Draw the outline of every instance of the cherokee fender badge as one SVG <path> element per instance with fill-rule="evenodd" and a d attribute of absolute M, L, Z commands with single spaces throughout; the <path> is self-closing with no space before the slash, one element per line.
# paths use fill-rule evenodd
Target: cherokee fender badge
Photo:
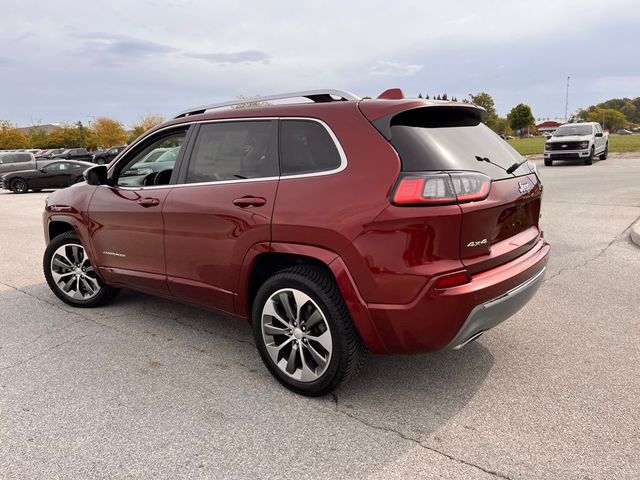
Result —
<path fill-rule="evenodd" d="M 121 253 L 109 251 L 103 251 L 102 253 L 105 255 L 113 256 L 118 257 L 126 257 L 126 255 Z"/>

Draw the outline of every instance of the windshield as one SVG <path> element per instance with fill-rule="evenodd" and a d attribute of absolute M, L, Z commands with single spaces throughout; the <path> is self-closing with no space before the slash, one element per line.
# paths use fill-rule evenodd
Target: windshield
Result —
<path fill-rule="evenodd" d="M 164 153 L 169 149 L 167 148 L 158 148 L 150 152 L 139 162 L 137 163 L 150 163 L 154 162 Z"/>
<path fill-rule="evenodd" d="M 453 108 L 439 109 L 431 107 L 410 110 L 395 116 L 391 124 L 391 142 L 400 156 L 403 171 L 444 171 L 461 170 L 481 172 L 493 179 L 499 179 L 511 177 L 506 171 L 515 164 L 522 162 L 523 158 L 506 142 L 476 118 Z M 517 176 L 531 173 L 526 160 L 520 167 L 514 170 L 513 175 Z"/>
<path fill-rule="evenodd" d="M 562 125 L 555 131 L 554 136 L 573 136 L 592 135 L 592 125 Z"/>

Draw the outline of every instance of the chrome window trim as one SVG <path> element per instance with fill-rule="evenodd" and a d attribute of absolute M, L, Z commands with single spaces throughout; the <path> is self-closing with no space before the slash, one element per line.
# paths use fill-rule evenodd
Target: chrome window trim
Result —
<path fill-rule="evenodd" d="M 150 190 L 165 188 L 176 188 L 193 186 L 218 185 L 294 179 L 307 178 L 336 174 L 345 170 L 348 165 L 346 154 L 336 135 L 326 122 L 320 119 L 312 117 L 256 117 L 221 119 L 201 120 L 172 125 L 159 129 L 141 138 L 134 143 L 128 146 L 126 150 L 134 149 L 139 144 L 143 142 L 149 137 L 166 130 L 187 127 L 198 124 L 202 124 L 243 121 L 300 120 L 313 121 L 322 125 L 330 136 L 339 153 L 341 163 L 336 169 L 301 174 L 285 175 L 247 179 L 228 180 L 192 183 L 186 183 L 151 186 L 123 186 L 117 185 L 113 186 L 107 185 L 101 185 L 110 188 L 114 188 L 131 191 Z M 117 162 L 113 162 L 109 168 L 108 174 L 114 168 Z M 125 154 L 124 150 L 121 154 Z"/>

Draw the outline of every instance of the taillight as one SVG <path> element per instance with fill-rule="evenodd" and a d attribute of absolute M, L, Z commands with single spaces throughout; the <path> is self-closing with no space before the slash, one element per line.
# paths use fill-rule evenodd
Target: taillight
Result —
<path fill-rule="evenodd" d="M 450 173 L 426 174 L 409 174 L 401 177 L 396 187 L 392 198 L 395 205 L 443 205 L 483 200 L 488 196 L 491 186 L 491 179 L 483 174 L 472 172 L 452 172 Z"/>

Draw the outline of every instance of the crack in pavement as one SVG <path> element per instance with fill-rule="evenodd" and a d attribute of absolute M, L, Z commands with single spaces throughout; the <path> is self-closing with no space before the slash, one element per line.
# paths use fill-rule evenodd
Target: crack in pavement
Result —
<path fill-rule="evenodd" d="M 554 275 L 548 276 L 543 280 L 543 284 L 550 280 L 555 278 L 568 271 L 572 271 L 581 268 L 586 267 L 590 263 L 596 260 L 602 256 L 612 245 L 629 231 L 636 222 L 640 220 L 640 216 L 632 221 L 623 231 L 616 235 L 614 237 L 608 244 L 595 255 L 587 259 L 581 264 L 567 266 L 560 269 Z"/>
<path fill-rule="evenodd" d="M 51 352 L 65 345 L 78 340 L 91 336 L 95 335 L 104 331 L 104 328 L 87 334 L 69 339 L 67 341 L 61 342 L 48 348 L 44 351 L 13 364 L 1 367 L 0 366 L 0 371 L 3 371 L 15 368 L 23 365 L 35 359 L 45 356 Z"/>
<path fill-rule="evenodd" d="M 22 289 L 0 281 L 1 285 L 24 294 L 36 300 L 47 304 L 63 312 L 79 316 L 82 320 L 75 322 L 71 325 L 61 328 L 49 333 L 50 334 L 65 329 L 85 321 L 103 327 L 102 331 L 109 329 L 122 335 L 128 336 L 130 333 L 108 324 L 102 322 L 83 314 L 78 311 L 69 311 L 60 305 L 48 301 Z M 180 321 L 180 317 L 162 316 L 154 313 L 146 312 L 136 312 L 148 315 L 155 318 L 172 321 L 196 332 L 204 332 L 217 337 L 249 345 L 255 349 L 253 342 L 210 331 L 206 329 L 198 329 L 187 323 Z M 0 368 L 2 370 L 20 365 L 69 342 L 63 342 L 40 354 L 28 358 L 21 362 L 5 367 Z M 184 347 L 190 350 L 215 358 L 201 348 L 191 345 L 188 343 L 183 343 Z M 131 316 L 131 314 L 120 314 L 109 316 L 101 316 L 100 320 L 116 319 Z M 169 340 L 169 337 L 164 336 L 140 330 L 140 332 L 149 336 L 153 336 L 165 340 Z M 252 367 L 237 361 L 236 364 L 246 369 L 251 373 L 255 373 L 256 370 Z M 27 344 L 28 345 L 34 342 L 43 335 L 42 335 Z M 75 338 L 85 338 L 83 336 Z"/>
<path fill-rule="evenodd" d="M 335 393 L 331 393 L 332 401 L 334 405 L 334 411 L 347 417 L 352 419 L 365 426 L 376 430 L 394 434 L 402 439 L 412 443 L 426 450 L 433 452 L 450 460 L 479 470 L 494 477 L 506 480 L 511 480 L 511 477 L 459 458 L 435 448 L 416 438 L 407 435 L 401 431 L 393 428 L 374 424 L 346 411 L 340 409 L 338 403 L 338 397 Z"/>

